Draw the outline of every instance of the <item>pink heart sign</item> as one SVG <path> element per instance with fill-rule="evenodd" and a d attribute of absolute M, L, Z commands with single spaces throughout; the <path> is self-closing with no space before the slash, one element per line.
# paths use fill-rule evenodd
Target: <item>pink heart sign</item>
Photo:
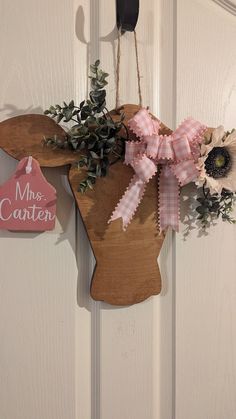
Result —
<path fill-rule="evenodd" d="M 45 231 L 54 229 L 56 216 L 56 189 L 50 184 L 49 184 L 43 175 L 38 162 L 30 156 L 22 159 L 19 163 L 15 172 L 8 181 L 3 184 L 0 188 L 0 229 L 16 231 Z"/>

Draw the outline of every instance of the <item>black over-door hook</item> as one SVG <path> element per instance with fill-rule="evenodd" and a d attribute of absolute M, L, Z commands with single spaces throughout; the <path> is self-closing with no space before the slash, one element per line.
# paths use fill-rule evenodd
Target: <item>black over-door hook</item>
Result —
<path fill-rule="evenodd" d="M 139 11 L 139 0 L 116 0 L 117 27 L 120 29 L 123 34 L 126 31 L 134 31 L 138 19 Z"/>

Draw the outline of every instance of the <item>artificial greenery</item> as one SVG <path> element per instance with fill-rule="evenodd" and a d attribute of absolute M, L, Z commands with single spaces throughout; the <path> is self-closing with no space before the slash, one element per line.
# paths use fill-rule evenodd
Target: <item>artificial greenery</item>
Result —
<path fill-rule="evenodd" d="M 204 185 L 201 189 L 201 196 L 197 200 L 200 205 L 195 208 L 198 213 L 198 221 L 199 219 L 203 228 L 208 227 L 213 220 L 217 218 L 221 217 L 223 221 L 226 221 L 230 223 L 236 223 L 236 220 L 232 217 L 232 213 L 236 198 L 236 194 L 223 188 L 221 194 L 210 194 L 210 189 Z"/>
<path fill-rule="evenodd" d="M 89 99 L 83 101 L 77 106 L 72 99 L 68 104 L 64 101 L 62 106 L 58 104 L 49 107 L 44 113 L 49 116 L 55 119 L 57 123 L 68 123 L 69 126 L 66 133 L 66 137 L 62 139 L 55 136 L 52 138 L 45 138 L 45 144 L 52 147 L 63 149 L 69 149 L 78 154 L 78 168 L 84 168 L 86 172 L 86 176 L 79 185 L 79 191 L 84 192 L 89 188 L 92 190 L 97 178 L 106 176 L 110 166 L 123 157 L 125 152 L 125 142 L 128 138 L 128 132 L 123 122 L 125 115 L 121 114 L 114 119 L 106 107 L 106 93 L 105 86 L 108 84 L 106 80 L 108 74 L 99 69 L 100 63 L 98 59 L 94 64 L 90 66 L 91 75 L 89 76 L 91 89 L 89 95 Z M 233 207 L 236 200 L 236 194 L 223 188 L 221 194 L 211 194 L 206 182 L 201 189 L 201 193 L 197 200 L 199 204 L 196 208 L 198 214 L 198 218 L 203 228 L 207 228 L 214 219 L 221 217 L 223 221 L 227 221 L 231 223 L 236 223 L 232 216 Z M 209 156 L 207 169 L 212 170 L 210 156 L 215 160 L 216 155 Z"/>
<path fill-rule="evenodd" d="M 69 104 L 64 102 L 62 106 L 58 105 L 52 106 L 43 113 L 55 119 L 57 123 L 72 123 L 66 134 L 66 138 L 62 140 L 56 137 L 50 138 L 45 138 L 45 144 L 52 147 L 63 149 L 69 149 L 78 154 L 78 168 L 84 167 L 88 173 L 79 186 L 79 191 L 84 192 L 89 188 L 92 189 L 96 179 L 108 175 L 109 166 L 124 156 L 125 146 L 125 142 L 128 136 L 127 131 L 123 122 L 125 114 L 121 114 L 118 119 L 114 120 L 112 116 L 106 108 L 106 90 L 103 88 L 108 84 L 106 80 L 108 74 L 99 69 L 100 63 L 99 59 L 92 65 L 90 65 L 91 76 L 89 76 L 91 89 L 89 95 L 89 99 L 82 101 L 77 107 L 72 99 Z"/>

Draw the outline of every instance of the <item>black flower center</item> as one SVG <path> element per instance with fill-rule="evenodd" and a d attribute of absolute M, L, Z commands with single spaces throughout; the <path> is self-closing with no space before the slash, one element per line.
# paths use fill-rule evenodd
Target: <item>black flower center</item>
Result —
<path fill-rule="evenodd" d="M 225 176 L 230 171 L 232 164 L 230 155 L 226 147 L 215 147 L 210 151 L 206 160 L 205 161 L 205 165 L 206 173 L 210 176 L 214 178 L 221 178 Z"/>

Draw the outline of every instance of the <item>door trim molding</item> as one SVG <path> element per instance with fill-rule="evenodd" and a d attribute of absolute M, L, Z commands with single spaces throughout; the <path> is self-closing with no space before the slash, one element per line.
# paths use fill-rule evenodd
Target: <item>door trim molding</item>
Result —
<path fill-rule="evenodd" d="M 236 4 L 229 0 L 213 0 L 214 2 L 218 4 L 226 10 L 230 12 L 231 14 L 236 15 Z"/>

